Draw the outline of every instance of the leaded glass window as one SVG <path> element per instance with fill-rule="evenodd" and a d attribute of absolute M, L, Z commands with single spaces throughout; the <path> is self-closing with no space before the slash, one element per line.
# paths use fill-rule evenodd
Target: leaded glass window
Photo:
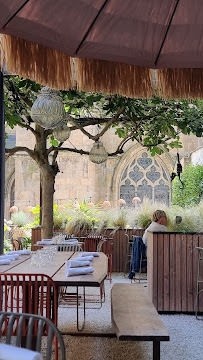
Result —
<path fill-rule="evenodd" d="M 138 196 L 142 201 L 145 197 L 149 199 L 153 202 L 162 202 L 168 205 L 169 204 L 170 190 L 170 177 L 167 170 L 163 164 L 158 157 L 152 157 L 145 151 L 138 157 L 133 159 L 130 164 L 128 164 L 124 170 L 121 175 L 120 188 L 120 198 L 124 199 L 127 205 L 131 207 L 133 197 Z"/>

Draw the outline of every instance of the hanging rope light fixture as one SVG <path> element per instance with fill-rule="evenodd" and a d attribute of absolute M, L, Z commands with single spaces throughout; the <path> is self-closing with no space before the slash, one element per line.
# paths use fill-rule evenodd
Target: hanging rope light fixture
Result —
<path fill-rule="evenodd" d="M 58 91 L 57 91 L 46 86 L 41 89 L 41 93 L 40 93 L 32 106 L 31 111 L 31 117 L 33 121 L 37 123 L 41 126 L 46 129 L 50 129 L 56 127 L 60 125 L 64 122 L 66 116 L 64 106 L 61 98 Z"/>
<path fill-rule="evenodd" d="M 70 136 L 71 132 L 70 128 L 65 124 L 61 126 L 54 129 L 53 131 L 53 135 L 58 141 L 63 142 L 67 140 Z"/>
<path fill-rule="evenodd" d="M 101 141 L 95 141 L 91 150 L 90 149 L 89 157 L 90 161 L 94 162 L 92 163 L 100 164 L 106 161 L 108 157 L 108 154 Z"/>

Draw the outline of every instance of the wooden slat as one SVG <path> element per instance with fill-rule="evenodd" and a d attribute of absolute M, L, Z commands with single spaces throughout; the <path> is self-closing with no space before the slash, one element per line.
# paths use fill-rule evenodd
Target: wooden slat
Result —
<path fill-rule="evenodd" d="M 158 289 L 159 293 L 158 298 L 158 311 L 162 309 L 163 309 L 164 299 L 164 255 L 163 240 L 163 234 L 160 234 L 159 237 L 159 241 L 157 249 L 158 253 L 158 255 L 157 260 L 158 260 L 157 264 L 158 270 L 159 268 L 158 275 Z"/>
<path fill-rule="evenodd" d="M 173 309 L 174 305 L 174 300 L 173 293 L 175 277 L 175 237 L 171 237 L 170 234 L 166 234 L 165 236 L 164 234 L 164 248 L 165 252 L 164 259 L 164 265 L 165 271 L 168 275 L 169 273 L 168 287 L 164 297 L 164 310 L 168 308 Z M 168 271 L 167 269 L 168 266 Z"/>
<path fill-rule="evenodd" d="M 181 235 L 182 252 L 181 271 L 181 293 L 182 303 L 182 307 L 181 311 L 182 311 L 186 312 L 187 310 L 187 271 L 187 236 Z"/>
<path fill-rule="evenodd" d="M 174 249 L 175 253 L 176 254 L 172 253 L 171 254 L 172 259 L 174 255 L 175 259 L 174 276 L 173 288 L 172 286 L 170 290 L 171 292 L 171 297 L 173 297 L 173 306 L 171 306 L 170 311 L 182 311 L 182 306 L 181 281 L 182 269 L 181 271 L 182 257 L 182 245 L 181 238 L 182 240 L 182 235 L 178 234 L 174 234 L 175 250 Z"/>
<path fill-rule="evenodd" d="M 169 247 L 165 245 L 168 244 L 169 240 L 170 242 L 174 239 L 170 239 L 170 235 L 168 234 L 163 234 L 163 247 L 164 245 L 163 254 L 163 262 L 164 272 L 163 270 L 164 281 L 163 285 L 164 287 L 163 292 L 164 290 L 163 306 L 164 310 L 169 308 L 170 306 L 170 279 L 171 281 L 170 275 L 171 277 L 170 270 L 170 249 Z"/>
<path fill-rule="evenodd" d="M 187 291 L 187 310 L 188 312 L 193 310 L 194 308 L 194 302 L 193 283 L 193 253 L 195 249 L 193 246 L 194 243 L 192 234 L 188 234 L 187 237 Z"/>

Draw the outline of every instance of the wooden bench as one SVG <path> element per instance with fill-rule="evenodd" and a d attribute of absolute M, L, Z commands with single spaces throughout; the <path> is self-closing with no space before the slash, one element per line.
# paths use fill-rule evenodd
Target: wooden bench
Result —
<path fill-rule="evenodd" d="M 119 340 L 136 341 L 153 341 L 153 360 L 160 360 L 160 341 L 170 341 L 169 334 L 155 308 L 148 296 L 146 288 L 144 288 L 142 284 L 115 284 L 111 291 L 111 314 L 113 327 Z"/>

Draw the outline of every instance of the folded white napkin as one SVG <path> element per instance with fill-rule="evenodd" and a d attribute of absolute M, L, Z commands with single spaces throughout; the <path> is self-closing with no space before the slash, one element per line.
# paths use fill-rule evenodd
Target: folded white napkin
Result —
<path fill-rule="evenodd" d="M 65 240 L 66 241 L 58 242 L 57 245 L 77 245 L 78 244 L 78 240 L 69 241 Z"/>
<path fill-rule="evenodd" d="M 91 261 L 95 258 L 92 256 L 79 256 L 76 258 L 74 258 L 74 260 L 79 261 Z"/>
<path fill-rule="evenodd" d="M 100 256 L 99 252 L 83 252 L 82 251 L 81 256 L 85 257 L 83 256 L 90 256 L 99 257 Z"/>
<path fill-rule="evenodd" d="M 65 239 L 65 242 L 77 241 L 78 243 L 78 239 L 74 238 L 67 238 L 69 239 Z"/>
<path fill-rule="evenodd" d="M 15 260 L 19 258 L 20 255 L 18 254 L 12 254 L 6 253 L 6 257 L 10 257 L 15 259 Z"/>
<path fill-rule="evenodd" d="M 30 255 L 32 253 L 31 250 L 27 249 L 22 249 L 24 250 L 18 250 L 20 251 L 20 255 Z"/>
<path fill-rule="evenodd" d="M 18 250 L 16 251 L 9 251 L 5 253 L 5 255 L 9 255 L 18 254 L 20 255 L 20 251 L 22 250 Z"/>
<path fill-rule="evenodd" d="M 52 240 L 51 239 L 49 240 L 45 240 L 37 241 L 37 244 L 40 245 L 47 245 L 52 244 Z"/>
<path fill-rule="evenodd" d="M 89 274 L 94 272 L 94 269 L 91 267 L 87 267 L 89 268 L 71 268 L 65 269 L 65 274 L 68 278 L 69 276 L 84 275 Z"/>
<path fill-rule="evenodd" d="M 90 265 L 90 261 L 81 261 L 71 260 L 67 260 L 66 263 L 66 268 L 75 268 L 79 267 L 88 266 Z"/>
<path fill-rule="evenodd" d="M 43 358 L 41 354 L 37 352 L 22 348 L 6 344 L 0 344 L 0 360 L 43 360 Z"/>
<path fill-rule="evenodd" d="M 0 256 L 0 260 L 5 260 L 14 261 L 15 260 L 15 256 L 9 255 L 2 255 L 4 256 Z"/>
<path fill-rule="evenodd" d="M 0 259 L 0 265 L 9 265 L 10 264 L 10 260 L 8 259 L 9 260 L 4 259 Z M 0 359 L 1 359 L 1 358 L 0 357 Z"/>

